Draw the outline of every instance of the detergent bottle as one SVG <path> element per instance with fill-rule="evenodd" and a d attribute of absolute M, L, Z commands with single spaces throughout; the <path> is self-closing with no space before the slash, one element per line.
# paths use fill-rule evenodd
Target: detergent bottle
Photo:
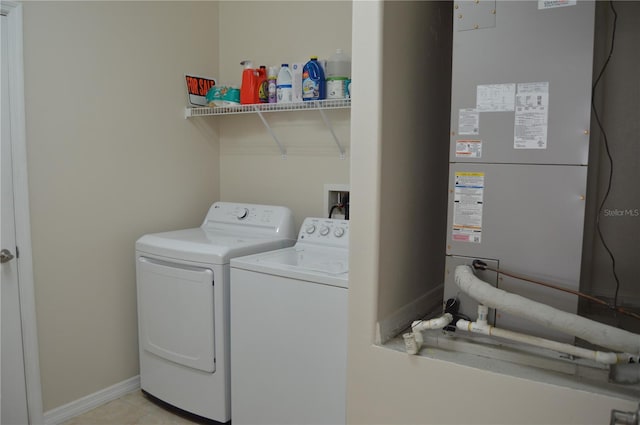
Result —
<path fill-rule="evenodd" d="M 250 104 L 259 103 L 258 94 L 259 73 L 258 70 L 254 69 L 251 61 L 247 60 L 240 62 L 244 67 L 240 92 L 240 104 Z"/>
<path fill-rule="evenodd" d="M 319 63 L 317 56 L 312 56 L 308 62 L 304 65 L 302 77 L 302 93 L 303 101 L 326 99 L 325 86 L 325 78 L 323 70 Z"/>

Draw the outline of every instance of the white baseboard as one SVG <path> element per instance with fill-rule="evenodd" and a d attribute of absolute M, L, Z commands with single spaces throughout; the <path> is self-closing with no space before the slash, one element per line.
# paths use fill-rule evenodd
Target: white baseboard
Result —
<path fill-rule="evenodd" d="M 402 307 L 387 317 L 378 321 L 376 328 L 376 344 L 381 345 L 398 335 L 401 331 L 409 326 L 413 321 L 418 319 L 442 305 L 442 294 L 444 285 L 440 284 L 418 298 Z"/>
<path fill-rule="evenodd" d="M 55 408 L 44 413 L 44 425 L 58 425 L 72 418 L 111 401 L 140 388 L 140 376 L 133 377 L 91 394 L 59 407 Z"/>

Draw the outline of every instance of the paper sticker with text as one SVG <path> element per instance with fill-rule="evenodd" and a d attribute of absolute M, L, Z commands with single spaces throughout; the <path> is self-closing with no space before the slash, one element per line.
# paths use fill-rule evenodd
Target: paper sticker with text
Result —
<path fill-rule="evenodd" d="M 467 109 L 459 109 L 458 131 L 458 135 L 479 135 L 479 114 L 476 109 L 469 108 Z"/>
<path fill-rule="evenodd" d="M 516 84 L 512 83 L 500 84 L 478 85 L 477 87 L 476 100 L 476 110 L 479 112 L 488 112 L 513 111 L 515 106 L 515 102 Z"/>
<path fill-rule="evenodd" d="M 481 172 L 456 172 L 455 176 L 452 240 L 460 242 L 481 243 L 482 235 L 482 226 L 483 198 L 485 185 L 484 181 L 485 173 Z"/>
<path fill-rule="evenodd" d="M 517 85 L 514 131 L 514 149 L 547 149 L 548 112 L 549 102 L 549 82 L 537 82 L 535 83 L 521 83 Z"/>
<path fill-rule="evenodd" d="M 576 0 L 538 0 L 538 10 L 545 9 L 549 9 L 554 8 L 571 6 L 575 6 L 577 2 Z"/>
<path fill-rule="evenodd" d="M 456 157 L 461 158 L 482 158 L 482 140 L 456 140 Z"/>

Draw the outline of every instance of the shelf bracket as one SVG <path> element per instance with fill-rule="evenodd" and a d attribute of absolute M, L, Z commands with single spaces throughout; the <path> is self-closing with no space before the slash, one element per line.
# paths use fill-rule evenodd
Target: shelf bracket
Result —
<path fill-rule="evenodd" d="M 325 124 L 330 131 L 331 134 L 334 140 L 334 141 L 338 147 L 340 154 L 340 159 L 344 160 L 345 158 L 345 151 L 340 142 L 334 131 L 332 126 L 323 109 L 319 108 L 319 111 Z"/>
<path fill-rule="evenodd" d="M 262 111 L 258 107 L 257 105 L 253 105 L 253 108 L 260 118 L 262 120 L 263 124 L 279 148 L 282 156 L 282 159 L 286 159 L 286 150 L 276 135 L 263 115 Z"/>

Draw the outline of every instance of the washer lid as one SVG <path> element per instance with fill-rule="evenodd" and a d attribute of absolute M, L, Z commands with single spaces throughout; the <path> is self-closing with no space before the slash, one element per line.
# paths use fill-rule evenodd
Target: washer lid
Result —
<path fill-rule="evenodd" d="M 296 241 L 289 239 L 257 236 L 248 232 L 230 232 L 222 230 L 208 230 L 201 228 L 194 228 L 175 231 L 144 235 L 136 243 L 136 250 L 148 254 L 170 258 L 209 264 L 228 264 L 231 258 L 290 246 Z"/>
<path fill-rule="evenodd" d="M 348 288 L 348 272 L 349 268 L 348 257 L 348 250 L 339 248 L 314 247 L 298 243 L 296 246 L 230 260 L 232 268 L 242 269 L 307 281 Z"/>

